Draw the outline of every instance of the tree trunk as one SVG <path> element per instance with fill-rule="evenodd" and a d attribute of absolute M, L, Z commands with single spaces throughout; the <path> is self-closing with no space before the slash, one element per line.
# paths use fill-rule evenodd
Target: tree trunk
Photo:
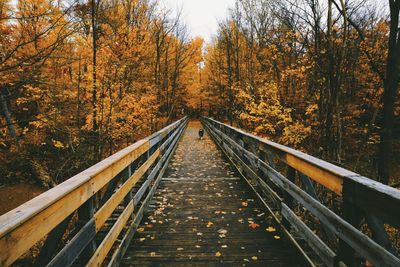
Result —
<path fill-rule="evenodd" d="M 97 30 L 96 19 L 96 0 L 91 0 L 91 9 L 92 43 L 92 62 L 93 66 L 92 73 L 92 116 L 93 116 L 92 120 L 93 126 L 92 124 L 93 136 L 93 160 L 99 160 L 98 145 L 98 133 L 97 110 L 97 49 L 96 34 Z"/>
<path fill-rule="evenodd" d="M 386 77 L 384 85 L 383 102 L 383 120 L 382 129 L 380 135 L 379 155 L 378 164 L 378 169 L 379 181 L 385 184 L 389 184 L 391 161 L 392 163 L 393 124 L 394 126 L 394 109 L 395 99 L 397 95 L 399 79 L 400 63 L 400 39 L 398 26 L 399 20 L 400 0 L 389 0 L 390 10 L 390 27 L 387 62 L 386 73 Z"/>
<path fill-rule="evenodd" d="M 2 92 L 0 92 L 0 103 L 2 112 L 7 124 L 10 134 L 16 140 L 17 144 L 19 140 L 13 123 L 10 111 L 9 111 L 7 102 Z"/>

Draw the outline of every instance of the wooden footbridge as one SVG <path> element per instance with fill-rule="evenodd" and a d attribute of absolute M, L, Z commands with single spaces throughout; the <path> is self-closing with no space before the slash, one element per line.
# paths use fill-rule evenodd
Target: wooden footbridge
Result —
<path fill-rule="evenodd" d="M 202 266 L 400 266 L 398 246 L 387 232 L 398 233 L 400 225 L 400 191 L 300 152 L 255 136 L 209 118 L 203 118 L 202 123 L 208 134 L 201 141 L 198 137 L 199 122 L 183 118 L 147 138 L 137 142 L 0 217 L 0 266 Z M 36 255 L 28 260 L 26 255 Z"/>

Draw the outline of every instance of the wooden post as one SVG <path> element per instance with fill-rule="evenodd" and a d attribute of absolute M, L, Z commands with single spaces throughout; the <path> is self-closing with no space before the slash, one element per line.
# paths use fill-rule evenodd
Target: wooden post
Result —
<path fill-rule="evenodd" d="M 343 212 L 342 217 L 349 223 L 353 226 L 358 229 L 360 225 L 362 219 L 362 215 L 359 209 L 356 207 L 351 203 L 346 200 L 345 195 L 345 190 L 343 193 L 344 198 L 343 205 Z M 337 255 L 338 255 L 338 259 L 342 261 L 348 266 L 359 266 L 356 262 L 355 254 L 355 250 L 345 242 L 343 240 L 339 240 L 339 245 Z"/>
<path fill-rule="evenodd" d="M 93 218 L 94 214 L 94 200 L 96 196 L 96 194 L 89 199 L 78 209 L 78 213 L 79 221 L 83 225 L 91 219 Z M 96 249 L 96 245 L 95 240 L 92 240 L 89 244 L 83 251 L 80 256 L 79 261 L 81 261 L 85 263 L 89 260 L 95 251 Z"/>
<path fill-rule="evenodd" d="M 290 166 L 287 166 L 287 170 L 286 173 L 287 179 L 294 183 L 295 183 L 296 171 L 295 169 Z M 282 195 L 283 195 L 284 202 L 291 210 L 293 207 L 293 202 L 294 204 L 293 198 L 289 193 L 285 192 L 284 191 Z M 285 228 L 289 230 L 290 230 L 291 225 L 290 222 L 283 217 L 282 222 Z"/>
<path fill-rule="evenodd" d="M 57 252 L 61 249 L 62 242 L 62 238 L 67 228 L 70 221 L 71 221 L 72 215 L 70 215 L 56 227 L 50 232 L 34 263 L 35 267 L 43 266 L 47 265 Z"/>

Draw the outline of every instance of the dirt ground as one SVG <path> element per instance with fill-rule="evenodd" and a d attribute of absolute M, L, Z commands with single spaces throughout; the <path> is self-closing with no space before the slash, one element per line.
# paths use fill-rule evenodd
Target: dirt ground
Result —
<path fill-rule="evenodd" d="M 0 215 L 1 215 L 17 207 L 27 201 L 37 196 L 46 190 L 34 184 L 24 183 L 14 185 L 2 185 L 0 188 Z"/>

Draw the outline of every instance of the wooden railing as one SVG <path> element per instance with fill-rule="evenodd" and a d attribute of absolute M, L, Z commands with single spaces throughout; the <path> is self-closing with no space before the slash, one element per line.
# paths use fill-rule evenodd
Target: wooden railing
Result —
<path fill-rule="evenodd" d="M 256 136 L 209 118 L 203 118 L 203 123 L 209 133 L 242 175 L 249 183 L 276 217 L 287 229 L 286 233 L 300 248 L 304 252 L 299 241 L 297 243 L 289 231 L 295 232 L 318 257 L 321 262 L 328 266 L 346 265 L 355 266 L 356 260 L 363 261 L 367 260 L 377 266 L 400 266 L 400 259 L 395 256 L 398 252 L 393 246 L 385 229 L 391 227 L 399 232 L 400 222 L 400 191 L 396 189 L 367 178 L 360 175 L 298 151 Z M 337 207 L 336 212 L 324 205 L 316 192 L 315 186 L 320 187 L 330 193 L 330 198 L 340 198 L 341 207 Z M 297 214 L 299 210 L 305 210 L 319 221 L 320 229 L 313 229 Z M 359 229 L 359 225 L 366 220 L 371 235 L 367 235 Z"/>
<path fill-rule="evenodd" d="M 107 266 L 117 266 L 124 253 L 159 183 L 179 139 L 187 123 L 187 119 L 183 118 L 147 138 L 143 139 L 111 156 L 11 211 L 0 217 L 0 266 L 9 266 L 35 245 L 41 248 L 34 264 L 38 266 L 70 266 L 74 264 L 93 266 L 100 266 L 106 260 Z"/>

